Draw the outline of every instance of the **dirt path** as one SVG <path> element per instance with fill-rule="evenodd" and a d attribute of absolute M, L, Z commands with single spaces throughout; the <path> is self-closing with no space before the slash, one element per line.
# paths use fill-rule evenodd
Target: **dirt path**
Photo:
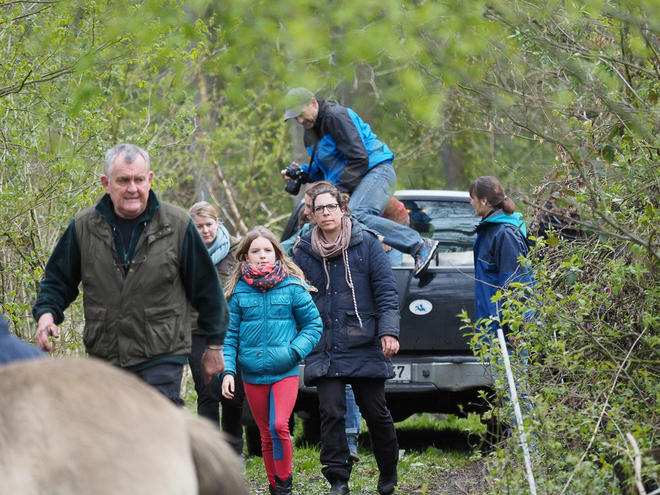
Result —
<path fill-rule="evenodd" d="M 426 493 L 432 495 L 448 495 L 469 494 L 478 495 L 486 493 L 485 473 L 485 467 L 483 461 L 475 461 L 465 468 L 457 468 L 450 471 L 440 471 L 437 476 L 432 477 L 426 486 L 425 493 L 422 486 L 412 487 L 400 487 L 397 493 L 401 495 L 406 494 L 408 495 Z"/>

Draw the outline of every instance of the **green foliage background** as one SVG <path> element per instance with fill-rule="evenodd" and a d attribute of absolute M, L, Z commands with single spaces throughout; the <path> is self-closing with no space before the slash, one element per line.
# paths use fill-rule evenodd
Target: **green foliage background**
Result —
<path fill-rule="evenodd" d="M 186 208 L 203 197 L 218 205 L 229 228 L 239 233 L 260 222 L 278 231 L 291 208 L 278 172 L 294 157 L 292 129 L 282 123 L 282 96 L 290 86 L 306 85 L 321 98 L 333 97 L 356 110 L 395 153 L 400 188 L 466 188 L 475 176 L 496 175 L 532 222 L 551 206 L 555 216 L 577 222 L 587 235 L 581 242 L 565 243 L 558 234 L 541 243 L 533 258 L 538 284 L 537 325 L 520 325 L 522 311 L 528 308 L 504 294 L 512 309 L 507 315 L 533 353 L 530 377 L 538 412 L 529 423 L 540 443 L 540 493 L 599 493 L 632 490 L 659 476 L 653 456 L 658 425 L 658 204 L 660 197 L 658 103 L 660 80 L 660 18 L 656 1 L 422 1 L 227 0 L 223 1 L 81 1 L 0 4 L 0 33 L 3 49 L 0 67 L 0 303 L 18 335 L 30 340 L 35 328 L 29 315 L 48 256 L 75 211 L 98 200 L 101 192 L 98 181 L 105 151 L 118 142 L 133 142 L 150 150 L 159 195 Z M 526 486 L 520 457 L 505 448 L 492 458 L 494 490 L 525 493 Z M 78 305 L 68 310 L 61 352 L 82 352 L 79 336 L 82 318 Z"/>

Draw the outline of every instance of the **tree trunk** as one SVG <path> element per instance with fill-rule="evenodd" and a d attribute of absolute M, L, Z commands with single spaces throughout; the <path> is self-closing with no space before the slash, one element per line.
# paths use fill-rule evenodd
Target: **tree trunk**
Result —
<path fill-rule="evenodd" d="M 452 137 L 445 137 L 441 145 L 440 154 L 444 171 L 444 176 L 446 184 L 446 188 L 452 190 L 459 190 L 465 188 L 465 175 L 463 166 L 464 158 L 464 154 L 462 149 L 454 144 Z"/>

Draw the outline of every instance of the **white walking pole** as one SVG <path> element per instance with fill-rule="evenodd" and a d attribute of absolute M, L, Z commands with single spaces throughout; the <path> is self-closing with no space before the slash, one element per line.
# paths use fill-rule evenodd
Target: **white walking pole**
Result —
<path fill-rule="evenodd" d="M 531 459 L 523 424 L 522 416 L 514 379 L 510 364 L 508 352 L 506 346 L 506 341 L 502 329 L 498 327 L 497 331 L 509 385 L 511 398 L 514 408 L 515 415 L 520 432 L 520 441 L 524 456 L 530 491 L 532 495 L 536 495 L 536 486 L 531 464 Z"/>

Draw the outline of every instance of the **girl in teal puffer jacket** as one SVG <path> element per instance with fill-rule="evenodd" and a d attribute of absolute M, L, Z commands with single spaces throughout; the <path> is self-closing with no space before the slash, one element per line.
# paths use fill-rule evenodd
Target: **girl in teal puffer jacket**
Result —
<path fill-rule="evenodd" d="M 222 378 L 222 394 L 227 398 L 233 398 L 237 361 L 242 370 L 246 397 L 261 434 L 263 458 L 269 480 L 270 494 L 290 495 L 292 491 L 292 446 L 289 428 L 289 419 L 296 401 L 299 383 L 298 365 L 320 340 L 323 323 L 308 291 L 315 289 L 306 284 L 302 271 L 286 257 L 276 237 L 264 227 L 254 227 L 243 239 L 236 252 L 237 263 L 232 271 L 225 290 L 230 312 L 230 322 L 223 350 L 226 368 Z"/>

